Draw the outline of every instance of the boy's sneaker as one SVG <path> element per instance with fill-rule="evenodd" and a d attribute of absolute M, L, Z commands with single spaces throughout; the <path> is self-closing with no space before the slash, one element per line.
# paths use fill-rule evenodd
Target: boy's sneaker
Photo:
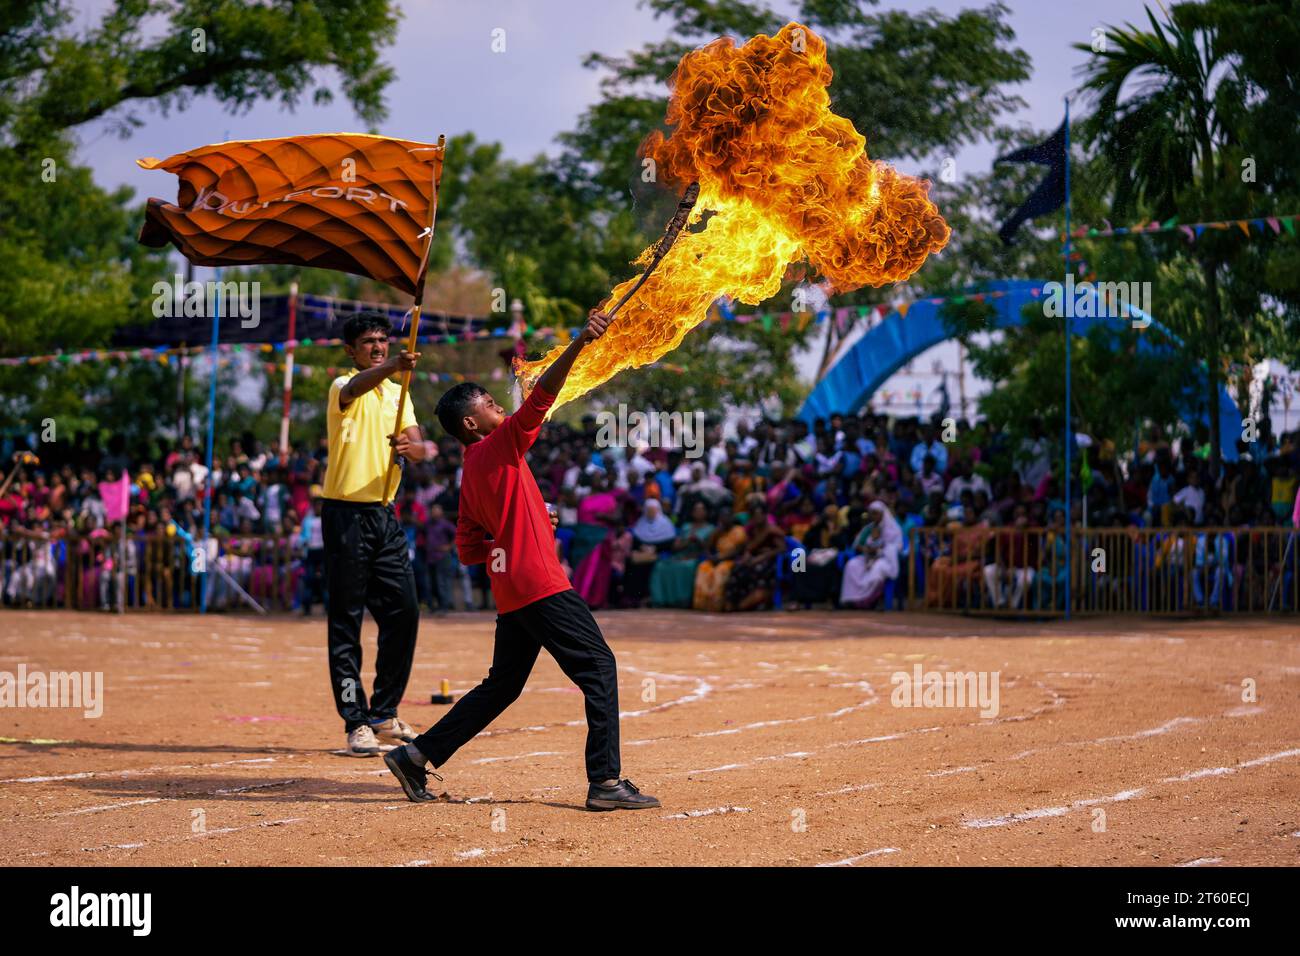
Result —
<path fill-rule="evenodd" d="M 641 809 L 657 808 L 661 806 L 660 801 L 652 796 L 641 794 L 637 787 L 629 780 L 623 779 L 610 788 L 597 783 L 590 783 L 586 806 L 590 810 Z"/>
<path fill-rule="evenodd" d="M 436 795 L 429 793 L 426 788 L 427 781 L 430 774 L 440 781 L 444 778 L 433 772 L 426 770 L 424 766 L 418 765 L 408 756 L 404 746 L 398 746 L 384 755 L 384 761 L 401 785 L 408 799 L 413 802 L 428 802 L 437 800 Z"/>
<path fill-rule="evenodd" d="M 394 717 L 377 724 L 371 724 L 370 727 L 382 748 L 386 750 L 390 747 L 412 742 L 416 739 L 417 735 L 411 726 L 398 717 Z"/>
<path fill-rule="evenodd" d="M 348 733 L 346 751 L 349 756 L 360 757 L 369 757 L 378 756 L 382 751 L 374 732 L 369 725 L 363 725 Z"/>

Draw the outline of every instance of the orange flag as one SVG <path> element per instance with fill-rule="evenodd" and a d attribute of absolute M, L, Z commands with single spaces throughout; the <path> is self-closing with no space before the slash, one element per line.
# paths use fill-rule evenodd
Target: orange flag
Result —
<path fill-rule="evenodd" d="M 181 179 L 176 204 L 151 197 L 138 241 L 157 248 L 170 242 L 195 264 L 210 266 L 264 264 L 291 264 L 341 271 L 369 277 L 414 295 L 423 264 L 436 180 L 440 178 L 444 149 L 439 145 L 354 133 L 334 133 L 214 144 L 159 160 L 152 158 L 137 160 L 141 168 L 171 171 Z"/>

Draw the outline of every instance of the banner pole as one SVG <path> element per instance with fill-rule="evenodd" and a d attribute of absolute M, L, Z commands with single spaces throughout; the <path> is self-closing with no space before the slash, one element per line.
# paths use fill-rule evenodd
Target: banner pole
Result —
<path fill-rule="evenodd" d="M 413 353 L 418 345 L 418 331 L 421 308 L 437 213 L 441 173 L 445 156 L 445 135 L 439 135 L 438 146 L 442 152 L 433 183 L 426 243 L 414 294 L 410 334 L 408 339 L 407 350 Z M 399 432 L 410 385 L 411 369 L 403 373 L 401 391 L 394 426 L 394 436 Z M 389 465 L 386 472 L 382 500 L 382 504 L 386 506 L 392 497 L 394 473 L 397 467 L 397 454 L 395 448 L 391 452 Z"/>
<path fill-rule="evenodd" d="M 1072 595 L 1071 591 L 1073 567 L 1072 510 L 1071 488 L 1072 484 L 1072 454 L 1073 436 L 1071 424 L 1072 398 L 1071 366 L 1072 338 L 1072 303 L 1067 303 L 1065 314 L 1065 440 L 1064 456 L 1066 562 L 1065 599 L 1065 619 L 1069 620 L 1071 616 Z M 1069 96 L 1065 100 L 1065 236 L 1063 253 L 1066 276 L 1070 275 L 1071 234 L 1070 230 L 1071 204 Z"/>
<path fill-rule="evenodd" d="M 283 406 L 280 430 L 280 466 L 287 468 L 289 453 L 289 434 L 294 367 L 294 355 L 296 332 L 296 315 L 299 285 L 296 280 L 291 283 L 288 305 L 289 313 L 283 393 Z"/>
<path fill-rule="evenodd" d="M 206 452 L 205 460 L 207 471 L 204 486 L 204 517 L 202 546 L 204 550 L 204 572 L 201 580 L 200 613 L 206 613 L 208 593 L 208 574 L 206 570 L 207 548 L 210 533 L 213 492 L 214 438 L 218 364 L 219 320 L 221 309 L 221 281 L 222 270 L 219 266 L 215 271 L 215 303 L 213 309 L 213 321 L 210 351 L 210 371 Z"/>

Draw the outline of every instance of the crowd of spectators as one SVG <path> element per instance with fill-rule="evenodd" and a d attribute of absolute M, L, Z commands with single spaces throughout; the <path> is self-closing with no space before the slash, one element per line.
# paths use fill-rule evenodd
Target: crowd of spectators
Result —
<path fill-rule="evenodd" d="M 558 511 L 557 551 L 577 590 L 592 608 L 660 606 L 723 612 L 775 606 L 869 608 L 895 603 L 907 575 L 929 606 L 943 606 L 949 593 L 963 601 L 1022 608 L 1060 607 L 1066 512 L 1060 441 L 1035 420 L 1015 442 L 982 422 L 917 420 L 862 413 L 806 423 L 798 420 L 713 423 L 690 449 L 646 443 L 601 448 L 596 420 L 548 424 L 528 457 L 540 489 Z M 131 604 L 193 607 L 198 570 L 193 542 L 203 540 L 205 493 L 212 491 L 210 559 L 221 568 L 209 585 L 209 606 L 228 607 L 244 597 L 309 614 L 325 599 L 319 497 L 327 461 L 324 442 L 295 449 L 284 459 L 248 434 L 226 444 L 209 474 L 198 446 L 187 436 L 172 446 L 128 449 L 116 438 L 102 447 L 89 435 L 69 441 L 34 445 L 21 436 L 0 437 L 0 452 L 16 473 L 0 494 L 4 603 L 15 607 L 68 602 L 68 564 L 75 564 L 76 607 L 112 607 L 120 524 L 110 519 L 102 489 L 126 471 L 131 484 L 125 556 Z M 1207 442 L 1152 430 L 1128 451 L 1078 435 L 1069 520 L 1077 527 L 1193 529 L 1185 560 L 1205 563 L 1218 602 L 1242 566 L 1231 535 L 1208 530 L 1300 525 L 1300 431 L 1274 438 L 1265 424 L 1256 443 L 1239 445 L 1239 458 L 1211 474 Z M 410 544 L 421 602 L 438 612 L 491 606 L 483 568 L 461 566 L 454 547 L 462 450 L 444 435 L 427 461 L 407 466 L 395 503 Z M 1265 555 L 1265 566 L 1283 574 L 1283 554 Z"/>

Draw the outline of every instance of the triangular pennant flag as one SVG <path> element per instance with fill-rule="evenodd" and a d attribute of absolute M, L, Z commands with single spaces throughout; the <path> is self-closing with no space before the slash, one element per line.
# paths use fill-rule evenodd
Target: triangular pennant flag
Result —
<path fill-rule="evenodd" d="M 1193 232 L 1192 228 L 1186 225 L 1182 225 L 1178 227 L 1181 232 L 1184 233 L 1189 243 L 1194 242 L 1196 234 Z"/>
<path fill-rule="evenodd" d="M 1296 217 L 1284 218 L 1281 220 L 1282 224 L 1291 235 L 1295 236 L 1295 230 L 1294 221 Z"/>
<path fill-rule="evenodd" d="M 912 303 L 910 302 L 904 302 L 895 307 L 901 317 L 905 318 Z"/>
<path fill-rule="evenodd" d="M 1266 217 L 1266 220 L 1276 235 L 1280 232 L 1280 228 L 1278 220 L 1276 217 Z"/>
<path fill-rule="evenodd" d="M 1163 229 L 1170 229 L 1177 224 L 1178 218 L 1177 216 L 1172 216 L 1163 223 L 1162 226 Z"/>
<path fill-rule="evenodd" d="M 1195 235 L 1198 239 L 1205 229 L 1205 224 L 1197 224 L 1194 227 L 1195 231 Z"/>
<path fill-rule="evenodd" d="M 1248 238 L 1250 234 L 1248 225 L 1246 220 L 1236 220 L 1235 223 L 1242 231 Z"/>

